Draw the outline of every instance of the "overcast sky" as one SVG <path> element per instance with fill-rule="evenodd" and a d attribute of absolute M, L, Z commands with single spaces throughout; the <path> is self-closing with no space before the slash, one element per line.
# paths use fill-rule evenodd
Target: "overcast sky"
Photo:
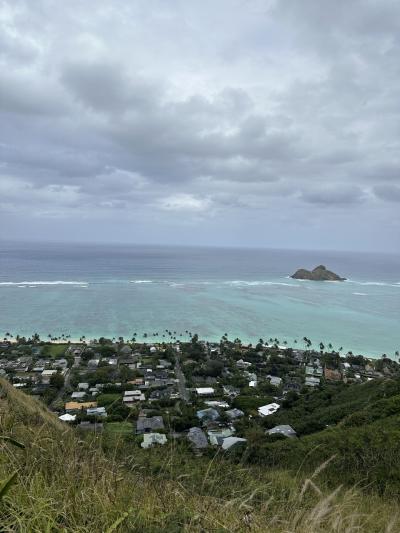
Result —
<path fill-rule="evenodd" d="M 400 251 L 400 5 L 399 0 L 278 0 L 0 0 L 0 238 L 11 239 L 197 244 L 296 248 L 320 248 Z"/>

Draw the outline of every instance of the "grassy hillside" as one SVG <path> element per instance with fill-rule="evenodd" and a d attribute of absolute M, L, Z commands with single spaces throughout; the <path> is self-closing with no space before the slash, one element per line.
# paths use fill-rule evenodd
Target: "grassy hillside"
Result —
<path fill-rule="evenodd" d="M 322 463 L 330 459 L 330 466 L 324 471 L 324 478 L 332 486 L 341 483 L 351 486 L 356 484 L 385 496 L 400 496 L 400 380 L 389 379 L 349 386 L 340 385 L 314 392 L 307 396 L 301 397 L 291 406 L 265 420 L 265 427 L 272 427 L 278 423 L 291 423 L 301 435 L 301 439 L 287 440 L 268 443 L 265 438 L 255 440 L 246 452 L 246 460 L 271 468 L 288 468 L 295 471 L 311 472 Z M 324 430 L 311 433 L 311 429 L 323 428 Z M 304 428 L 308 428 L 310 434 L 304 434 Z"/>
<path fill-rule="evenodd" d="M 182 445 L 170 441 L 168 447 L 145 451 L 136 447 L 123 431 L 120 441 L 111 443 L 96 439 L 83 439 L 73 430 L 61 423 L 37 401 L 12 388 L 8 383 L 0 380 L 0 482 L 0 515 L 1 531 L 41 532 L 65 531 L 70 532 L 110 532 L 114 531 L 175 532 L 233 531 L 308 532 L 399 531 L 400 524 L 396 515 L 397 502 L 351 487 L 324 488 L 328 485 L 324 476 L 332 464 L 327 462 L 305 477 L 301 470 L 294 474 L 281 465 L 274 469 L 229 461 L 218 454 L 210 459 L 205 457 L 196 458 Z M 285 442 L 272 445 L 277 447 L 293 445 Z"/>

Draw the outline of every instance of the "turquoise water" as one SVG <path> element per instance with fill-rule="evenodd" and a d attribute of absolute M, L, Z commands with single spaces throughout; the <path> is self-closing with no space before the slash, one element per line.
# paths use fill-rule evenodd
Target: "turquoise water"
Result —
<path fill-rule="evenodd" d="M 333 252 L 316 252 L 157 247 L 58 245 L 15 245 L 2 243 L 0 247 L 0 335 L 8 331 L 14 334 L 27 335 L 37 332 L 44 336 L 68 334 L 73 338 L 107 336 L 142 337 L 148 332 L 148 339 L 160 340 L 166 328 L 184 334 L 188 330 L 210 340 L 217 340 L 225 333 L 249 342 L 276 337 L 290 345 L 306 336 L 316 344 L 320 342 L 375 357 L 385 353 L 392 356 L 400 347 L 400 257 L 391 255 L 357 254 Z M 321 263 L 349 279 L 342 283 L 299 281 L 287 277 L 299 267 L 312 268 Z"/>

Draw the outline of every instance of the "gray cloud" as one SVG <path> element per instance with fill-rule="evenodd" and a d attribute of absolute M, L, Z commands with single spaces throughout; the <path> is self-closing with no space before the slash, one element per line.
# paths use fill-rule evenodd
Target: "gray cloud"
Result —
<path fill-rule="evenodd" d="M 95 11 L 83 0 L 55 5 L 51 1 L 5 0 L 0 8 L 3 30 L 0 39 L 0 155 L 1 224 L 11 236 L 22 237 L 12 215 L 16 212 L 26 226 L 41 228 L 44 238 L 53 238 L 57 229 L 42 230 L 48 218 L 62 217 L 66 234 L 74 238 L 76 222 L 84 221 L 89 235 L 104 231 L 108 224 L 141 227 L 141 239 L 188 241 L 182 226 L 182 217 L 195 228 L 201 242 L 226 243 L 227 234 L 234 244 L 242 244 L 244 234 L 256 244 L 276 244 L 264 241 L 263 227 L 276 227 L 276 238 L 288 246 L 300 244 L 293 237 L 293 228 L 303 219 L 302 246 L 328 246 L 329 226 L 319 237 L 315 232 L 315 219 L 306 232 L 311 205 L 325 212 L 324 223 L 343 234 L 343 224 L 371 226 L 359 247 L 396 249 L 397 245 L 399 184 L 400 114 L 399 95 L 400 5 L 392 0 L 338 2 L 333 7 L 317 0 L 259 1 L 244 4 L 239 0 L 206 1 L 196 4 L 175 0 L 167 4 L 159 0 L 150 3 L 98 0 Z M 229 227 L 241 226 L 237 243 Z M 380 227 L 386 239 L 374 241 Z"/>
<path fill-rule="evenodd" d="M 365 200 L 364 192 L 359 187 L 346 186 L 334 188 L 327 186 L 329 187 L 319 188 L 303 192 L 301 195 L 304 200 L 310 203 L 320 204 L 328 206 L 333 205 L 345 206 L 359 203 Z"/>
<path fill-rule="evenodd" d="M 379 185 L 374 188 L 374 192 L 376 196 L 383 200 L 391 202 L 400 202 L 400 185 L 395 185 L 388 184 L 384 185 Z"/>

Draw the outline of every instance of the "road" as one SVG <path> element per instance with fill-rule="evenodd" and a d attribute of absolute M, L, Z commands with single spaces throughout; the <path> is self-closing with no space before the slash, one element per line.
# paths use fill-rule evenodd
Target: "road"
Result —
<path fill-rule="evenodd" d="M 190 396 L 188 389 L 186 387 L 186 379 L 180 365 L 179 355 L 176 351 L 175 356 L 175 373 L 176 377 L 178 380 L 178 388 L 180 396 L 185 402 L 189 402 Z"/>
<path fill-rule="evenodd" d="M 67 369 L 67 371 L 64 377 L 64 384 L 62 388 L 58 391 L 57 395 L 51 403 L 49 407 L 52 408 L 61 400 L 63 400 L 65 390 L 69 387 L 70 383 L 70 369 Z"/>

